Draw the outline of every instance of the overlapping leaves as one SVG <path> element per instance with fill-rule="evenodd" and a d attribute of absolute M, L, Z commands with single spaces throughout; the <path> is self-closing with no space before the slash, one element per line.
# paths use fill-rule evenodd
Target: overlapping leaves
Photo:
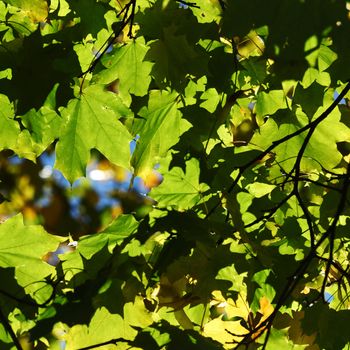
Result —
<path fill-rule="evenodd" d="M 61 239 L 48 233 L 40 226 L 23 223 L 21 215 L 8 218 L 0 225 L 0 262 L 2 274 L 11 288 L 0 290 L 0 307 L 4 308 L 0 338 L 4 348 L 29 332 L 36 346 L 57 348 L 64 343 L 66 349 L 95 348 L 202 348 L 218 349 L 245 346 L 249 348 L 344 348 L 350 339 L 341 326 L 349 317 L 347 296 L 350 286 L 347 225 L 350 213 L 347 193 L 350 185 L 349 150 L 348 94 L 341 92 L 348 77 L 345 63 L 350 54 L 346 39 L 350 35 L 348 10 L 343 3 L 295 2 L 198 1 L 193 3 L 158 1 L 151 3 L 142 0 L 109 5 L 100 1 L 55 2 L 0 1 L 1 74 L 0 79 L 0 148 L 34 161 L 50 146 L 56 151 L 56 167 L 71 183 L 85 175 L 91 151 L 96 150 L 111 162 L 130 171 L 131 180 L 123 200 L 129 202 L 125 212 L 108 225 L 101 214 L 98 232 L 78 238 L 65 254 L 55 250 L 63 240 L 69 241 L 69 231 Z M 58 52 L 50 78 L 24 75 L 21 59 L 8 62 L 15 52 L 31 52 L 29 43 L 33 43 L 33 58 L 42 56 L 45 64 Z M 34 100 L 13 88 L 13 76 L 47 81 Z M 161 173 L 162 183 L 148 193 L 150 199 L 135 192 L 136 181 L 155 173 L 155 167 Z M 106 54 L 99 58 L 95 45 L 117 28 L 125 28 L 117 37 L 110 37 Z M 327 292 L 335 294 L 329 305 L 319 302 Z M 57 266 L 48 265 L 47 254 L 56 255 Z M 37 208 L 39 204 L 26 199 L 25 208 Z M 339 107 L 333 102 L 339 92 L 344 99 Z M 328 336 L 328 322 L 339 326 Z M 80 76 L 78 61 L 83 69 L 92 68 Z M 117 15 L 111 8 L 123 9 Z M 148 199 L 152 206 L 142 207 Z M 342 64 L 346 73 L 340 74 Z"/>

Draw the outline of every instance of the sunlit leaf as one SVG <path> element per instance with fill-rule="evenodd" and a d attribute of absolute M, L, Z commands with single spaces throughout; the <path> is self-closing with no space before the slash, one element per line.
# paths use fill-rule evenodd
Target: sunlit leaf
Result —
<path fill-rule="evenodd" d="M 82 325 L 76 325 L 71 328 L 66 336 L 67 342 L 66 350 L 75 350 L 83 347 L 92 346 L 101 343 L 110 341 L 112 339 L 118 339 L 133 340 L 138 332 L 127 324 L 120 315 L 109 313 L 107 309 L 103 307 L 97 310 L 96 311 L 88 326 Z M 112 344 L 109 348 L 115 348 Z"/>
<path fill-rule="evenodd" d="M 147 171 L 155 165 L 161 158 L 165 156 L 168 149 L 174 145 L 178 140 L 180 136 L 185 129 L 184 123 L 181 119 L 181 113 L 178 109 L 178 95 L 175 93 L 162 92 L 158 91 L 151 92 L 147 108 L 144 108 L 138 113 L 146 120 L 140 129 L 136 131 L 140 136 L 135 150 L 133 154 L 131 162 L 134 168 L 135 174 L 142 176 L 143 171 Z"/>
<path fill-rule="evenodd" d="M 137 96 L 143 96 L 147 93 L 149 85 L 151 81 L 150 73 L 152 68 L 152 63 L 144 61 L 145 55 L 149 49 L 145 44 L 144 38 L 139 38 L 116 50 L 116 52 L 109 56 L 108 60 L 106 60 L 105 64 L 108 69 L 102 72 L 98 78 L 100 83 L 110 83 L 118 78 L 120 81 L 119 89 L 125 94 L 131 93 Z"/>
<path fill-rule="evenodd" d="M 257 198 L 259 198 L 264 196 L 267 194 L 271 193 L 272 191 L 275 187 L 274 185 L 256 182 L 253 183 L 248 185 L 247 188 L 248 192 L 250 193 Z"/>
<path fill-rule="evenodd" d="M 192 7 L 191 5 L 191 11 L 192 9 L 193 13 L 197 18 L 199 22 L 206 23 L 215 21 L 219 21 L 221 16 L 222 10 L 220 3 L 218 0 L 208 0 L 210 1 L 197 0 L 196 3 L 198 7 Z"/>
<path fill-rule="evenodd" d="M 328 47 L 324 45 L 321 45 L 318 54 L 318 65 L 319 69 L 321 72 L 325 70 L 337 59 L 338 55 Z"/>
<path fill-rule="evenodd" d="M 95 235 L 91 235 L 82 237 L 79 241 L 77 250 L 77 254 L 82 254 L 85 258 L 89 259 L 101 249 L 105 246 L 108 246 L 109 250 L 112 251 L 116 244 L 119 244 L 125 239 L 135 232 L 137 228 L 137 223 L 133 216 L 129 215 L 122 215 L 117 218 L 105 229 L 101 232 Z"/>
<path fill-rule="evenodd" d="M 208 185 L 199 182 L 199 175 L 200 171 L 198 162 L 196 159 L 192 159 L 186 162 L 186 168 L 185 173 L 180 167 L 174 167 L 164 174 L 164 179 L 161 185 L 151 191 L 151 196 L 160 203 L 161 206 L 170 206 L 185 209 L 190 208 L 200 203 L 204 192 L 208 189 Z"/>
<path fill-rule="evenodd" d="M 350 133 L 345 125 L 340 122 L 340 114 L 338 110 L 335 110 L 318 126 L 307 146 L 302 161 L 302 167 L 307 171 L 317 168 L 320 164 L 327 169 L 331 169 L 338 165 L 342 157 L 337 148 L 336 142 L 340 141 L 340 139 L 350 139 Z M 281 124 L 280 126 L 271 118 L 260 128 L 260 132 L 255 134 L 251 142 L 263 148 L 272 144 L 272 140 L 277 140 L 296 131 L 307 124 L 310 120 L 301 111 L 297 111 L 297 118 L 292 117 L 293 122 Z M 289 171 L 294 163 L 302 144 L 307 131 L 302 134 L 295 137 L 277 147 L 274 151 L 276 152 L 276 160 L 282 164 L 284 171 Z"/>
<path fill-rule="evenodd" d="M 1 224 L 0 229 L 1 248 L 0 249 L 0 267 L 14 267 L 16 272 L 17 281 L 21 285 L 30 293 L 34 293 L 41 302 L 46 301 L 42 299 L 43 295 L 40 295 L 44 286 L 43 279 L 54 272 L 55 269 L 43 260 L 44 257 L 48 252 L 55 251 L 60 241 L 57 237 L 50 235 L 40 225 L 32 226 L 27 226 L 23 224 L 23 219 L 21 215 L 17 215 Z"/>
<path fill-rule="evenodd" d="M 350 84 L 346 82 L 350 75 L 350 7 L 342 1 L 289 1 L 197 0 L 191 1 L 105 0 L 0 0 L 0 241 L 0 349 L 27 349 L 78 350 L 86 349 L 151 350 L 256 349 L 331 350 L 346 349 L 350 343 L 348 328 L 350 320 L 349 232 Z"/>
<path fill-rule="evenodd" d="M 0 146 L 2 150 L 7 148 L 15 150 L 16 149 L 17 139 L 20 129 L 18 123 L 13 119 L 14 115 L 13 107 L 8 98 L 4 95 L 0 95 L 0 103 L 2 107 L 0 110 L 1 129 L 0 130 Z"/>
<path fill-rule="evenodd" d="M 61 136 L 57 145 L 57 158 L 56 167 L 61 170 L 68 180 L 72 182 L 79 177 L 84 176 L 91 149 L 95 148 L 103 154 L 111 161 L 117 165 L 128 168 L 130 156 L 129 143 L 132 138 L 126 128 L 120 123 L 119 118 L 130 116 L 131 112 L 121 101 L 119 98 L 112 93 L 104 91 L 103 86 L 95 85 L 85 89 L 80 97 L 70 101 L 67 107 L 62 110 L 62 116 L 64 119 L 64 124 Z M 69 146 L 70 152 L 65 151 Z"/>
<path fill-rule="evenodd" d="M 261 116 L 274 114 L 277 110 L 281 109 L 285 109 L 287 107 L 284 92 L 281 90 L 271 90 L 273 91 L 265 92 L 263 91 L 258 94 L 256 106 L 256 110 L 257 114 Z"/>
<path fill-rule="evenodd" d="M 27 16 L 34 22 L 44 22 L 48 14 L 48 5 L 46 1 L 44 0 L 6 0 L 5 2 L 18 8 Z"/>

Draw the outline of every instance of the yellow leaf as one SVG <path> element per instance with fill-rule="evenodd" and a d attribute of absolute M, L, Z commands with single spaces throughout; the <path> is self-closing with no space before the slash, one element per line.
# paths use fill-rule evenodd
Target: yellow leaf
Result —
<path fill-rule="evenodd" d="M 265 297 L 260 298 L 259 302 L 260 306 L 259 312 L 263 315 L 261 322 L 262 322 L 266 319 L 273 313 L 274 309 L 269 300 L 264 296 Z"/>
<path fill-rule="evenodd" d="M 45 22 L 46 19 L 48 14 L 48 6 L 47 1 L 43 0 L 19 0 L 15 1 L 11 0 L 10 4 L 17 7 L 21 9 L 25 15 L 31 19 L 34 23 L 41 22 Z"/>
<path fill-rule="evenodd" d="M 203 335 L 211 338 L 223 344 L 227 344 L 228 348 L 232 348 L 232 342 L 237 342 L 241 341 L 248 332 L 240 323 L 240 321 L 223 321 L 220 317 L 211 321 L 204 325 Z"/>

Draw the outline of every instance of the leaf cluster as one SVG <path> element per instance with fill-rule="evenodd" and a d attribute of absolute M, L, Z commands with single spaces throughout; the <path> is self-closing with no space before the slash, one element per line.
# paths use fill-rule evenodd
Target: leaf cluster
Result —
<path fill-rule="evenodd" d="M 135 0 L 106 1 L 102 0 L 4 0 L 0 2 L 0 197 L 2 222 L 0 226 L 0 349 L 178 349 L 346 349 L 350 344 L 348 332 L 350 273 L 349 252 L 350 188 L 349 55 L 350 15 L 347 1 L 271 1 L 215 0 L 211 1 Z M 99 175 L 110 178 L 107 207 L 121 202 L 118 211 L 101 209 L 101 192 L 88 186 L 93 166 Z M 74 218 L 72 201 L 79 201 L 80 214 Z M 49 204 L 37 204 L 49 192 Z M 54 163 L 48 167 L 43 160 L 49 157 Z"/>

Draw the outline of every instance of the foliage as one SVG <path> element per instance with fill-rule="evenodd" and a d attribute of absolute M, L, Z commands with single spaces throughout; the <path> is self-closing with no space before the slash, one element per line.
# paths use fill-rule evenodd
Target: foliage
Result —
<path fill-rule="evenodd" d="M 196 349 L 344 349 L 350 346 L 347 328 L 350 318 L 349 304 L 350 142 L 350 95 L 349 2 L 339 0 L 309 1 L 177 0 L 83 0 L 1 0 L 0 5 L 0 151 L 1 180 L 0 273 L 0 349 Z M 92 171 L 109 179 L 107 191 L 92 181 Z"/>

